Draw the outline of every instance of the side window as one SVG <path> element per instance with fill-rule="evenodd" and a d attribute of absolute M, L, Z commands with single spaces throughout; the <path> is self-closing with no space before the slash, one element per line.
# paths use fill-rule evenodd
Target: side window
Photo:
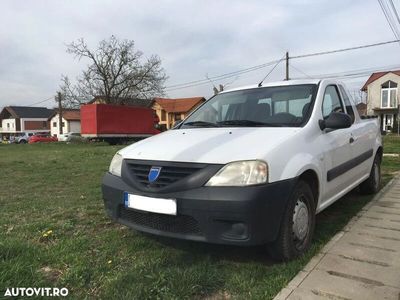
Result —
<path fill-rule="evenodd" d="M 344 88 L 340 85 L 339 87 L 343 98 L 346 110 L 346 113 L 351 117 L 352 121 L 353 124 L 355 120 L 355 115 L 353 110 L 353 106 L 352 105 L 349 97 Z"/>
<path fill-rule="evenodd" d="M 322 107 L 322 111 L 324 119 L 328 117 L 332 112 L 344 112 L 342 104 L 339 95 L 338 91 L 336 86 L 332 85 L 331 85 L 326 88 L 323 101 Z"/>

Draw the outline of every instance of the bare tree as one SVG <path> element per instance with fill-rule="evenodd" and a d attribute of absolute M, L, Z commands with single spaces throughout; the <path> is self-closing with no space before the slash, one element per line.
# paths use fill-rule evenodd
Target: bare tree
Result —
<path fill-rule="evenodd" d="M 120 104 L 127 98 L 150 98 L 164 94 L 164 84 L 167 78 L 158 56 L 153 55 L 148 58 L 143 58 L 143 52 L 134 49 L 134 40 L 118 40 L 115 36 L 111 36 L 108 40 L 102 40 L 96 50 L 90 50 L 83 38 L 71 43 L 67 47 L 67 52 L 74 55 L 78 60 L 87 59 L 91 62 L 78 78 L 73 85 L 67 76 L 62 76 L 62 83 L 60 87 L 60 91 L 64 96 L 64 105 L 67 107 L 75 107 L 90 100 L 94 97 L 101 96 L 105 103 Z"/>

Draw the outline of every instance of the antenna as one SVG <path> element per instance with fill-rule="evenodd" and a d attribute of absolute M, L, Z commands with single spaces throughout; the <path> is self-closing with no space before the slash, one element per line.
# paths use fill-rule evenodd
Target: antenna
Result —
<path fill-rule="evenodd" d="M 279 59 L 275 65 L 273 67 L 268 73 L 262 80 L 258 85 L 259 88 L 260 86 L 261 88 L 262 84 L 265 80 L 273 71 L 278 65 L 286 56 L 286 52 L 284 56 L 282 57 L 284 58 Z"/>

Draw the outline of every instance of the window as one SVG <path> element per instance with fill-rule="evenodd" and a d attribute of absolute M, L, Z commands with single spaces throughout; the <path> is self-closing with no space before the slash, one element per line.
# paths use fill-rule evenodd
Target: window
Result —
<path fill-rule="evenodd" d="M 181 114 L 180 113 L 176 113 L 175 116 L 175 121 L 181 120 Z"/>
<path fill-rule="evenodd" d="M 7 123 L 7 129 L 11 128 L 10 127 L 10 123 Z"/>
<path fill-rule="evenodd" d="M 57 127 L 57 122 L 53 122 L 53 127 Z"/>
<path fill-rule="evenodd" d="M 62 127 L 65 127 L 65 122 L 62 122 Z"/>
<path fill-rule="evenodd" d="M 219 94 L 213 97 L 187 118 L 181 128 L 192 128 L 204 126 L 256 127 L 260 126 L 269 127 L 299 127 L 303 125 L 308 121 L 309 111 L 312 107 L 312 100 L 315 95 L 317 89 L 317 85 L 301 85 L 270 87 L 243 90 L 228 92 Z M 204 125 L 200 123 L 209 123 Z"/>
<path fill-rule="evenodd" d="M 325 119 L 333 112 L 344 112 L 337 88 L 336 86 L 331 85 L 326 88 L 323 101 L 322 110 L 324 119 Z"/>
<path fill-rule="evenodd" d="M 381 87 L 381 108 L 395 108 L 397 105 L 397 85 L 395 82 L 391 81 L 386 81 L 388 82 L 383 83 Z"/>
<path fill-rule="evenodd" d="M 340 90 L 343 98 L 346 110 L 346 113 L 351 117 L 352 121 L 352 123 L 354 123 L 355 117 L 352 105 L 350 99 L 348 95 L 343 87 L 344 86 L 339 85 Z"/>
<path fill-rule="evenodd" d="M 165 110 L 161 110 L 161 121 L 166 121 L 166 111 Z"/>
<path fill-rule="evenodd" d="M 46 128 L 47 127 L 47 123 L 48 122 L 44 121 L 42 123 L 43 128 Z"/>

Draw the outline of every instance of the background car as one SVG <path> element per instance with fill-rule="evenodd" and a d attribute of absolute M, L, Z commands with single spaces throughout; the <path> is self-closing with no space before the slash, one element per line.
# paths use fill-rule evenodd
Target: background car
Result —
<path fill-rule="evenodd" d="M 16 143 L 20 144 L 24 144 L 28 143 L 30 137 L 31 137 L 35 134 L 32 132 L 22 132 L 24 133 L 20 133 L 22 134 L 16 138 Z"/>
<path fill-rule="evenodd" d="M 80 137 L 80 133 L 72 132 L 67 132 L 69 133 L 61 134 L 59 135 L 58 140 L 58 141 L 62 142 L 66 142 L 71 140 L 71 136 L 72 138 L 76 137 Z"/>
<path fill-rule="evenodd" d="M 29 142 L 29 144 L 36 143 L 43 143 L 56 142 L 58 141 L 57 137 L 50 136 L 49 134 L 37 134 L 30 137 Z"/>
<path fill-rule="evenodd" d="M 83 137 L 82 137 L 80 133 L 71 133 L 66 139 L 67 144 L 69 142 L 75 143 L 80 142 L 84 142 L 87 140 Z"/>

